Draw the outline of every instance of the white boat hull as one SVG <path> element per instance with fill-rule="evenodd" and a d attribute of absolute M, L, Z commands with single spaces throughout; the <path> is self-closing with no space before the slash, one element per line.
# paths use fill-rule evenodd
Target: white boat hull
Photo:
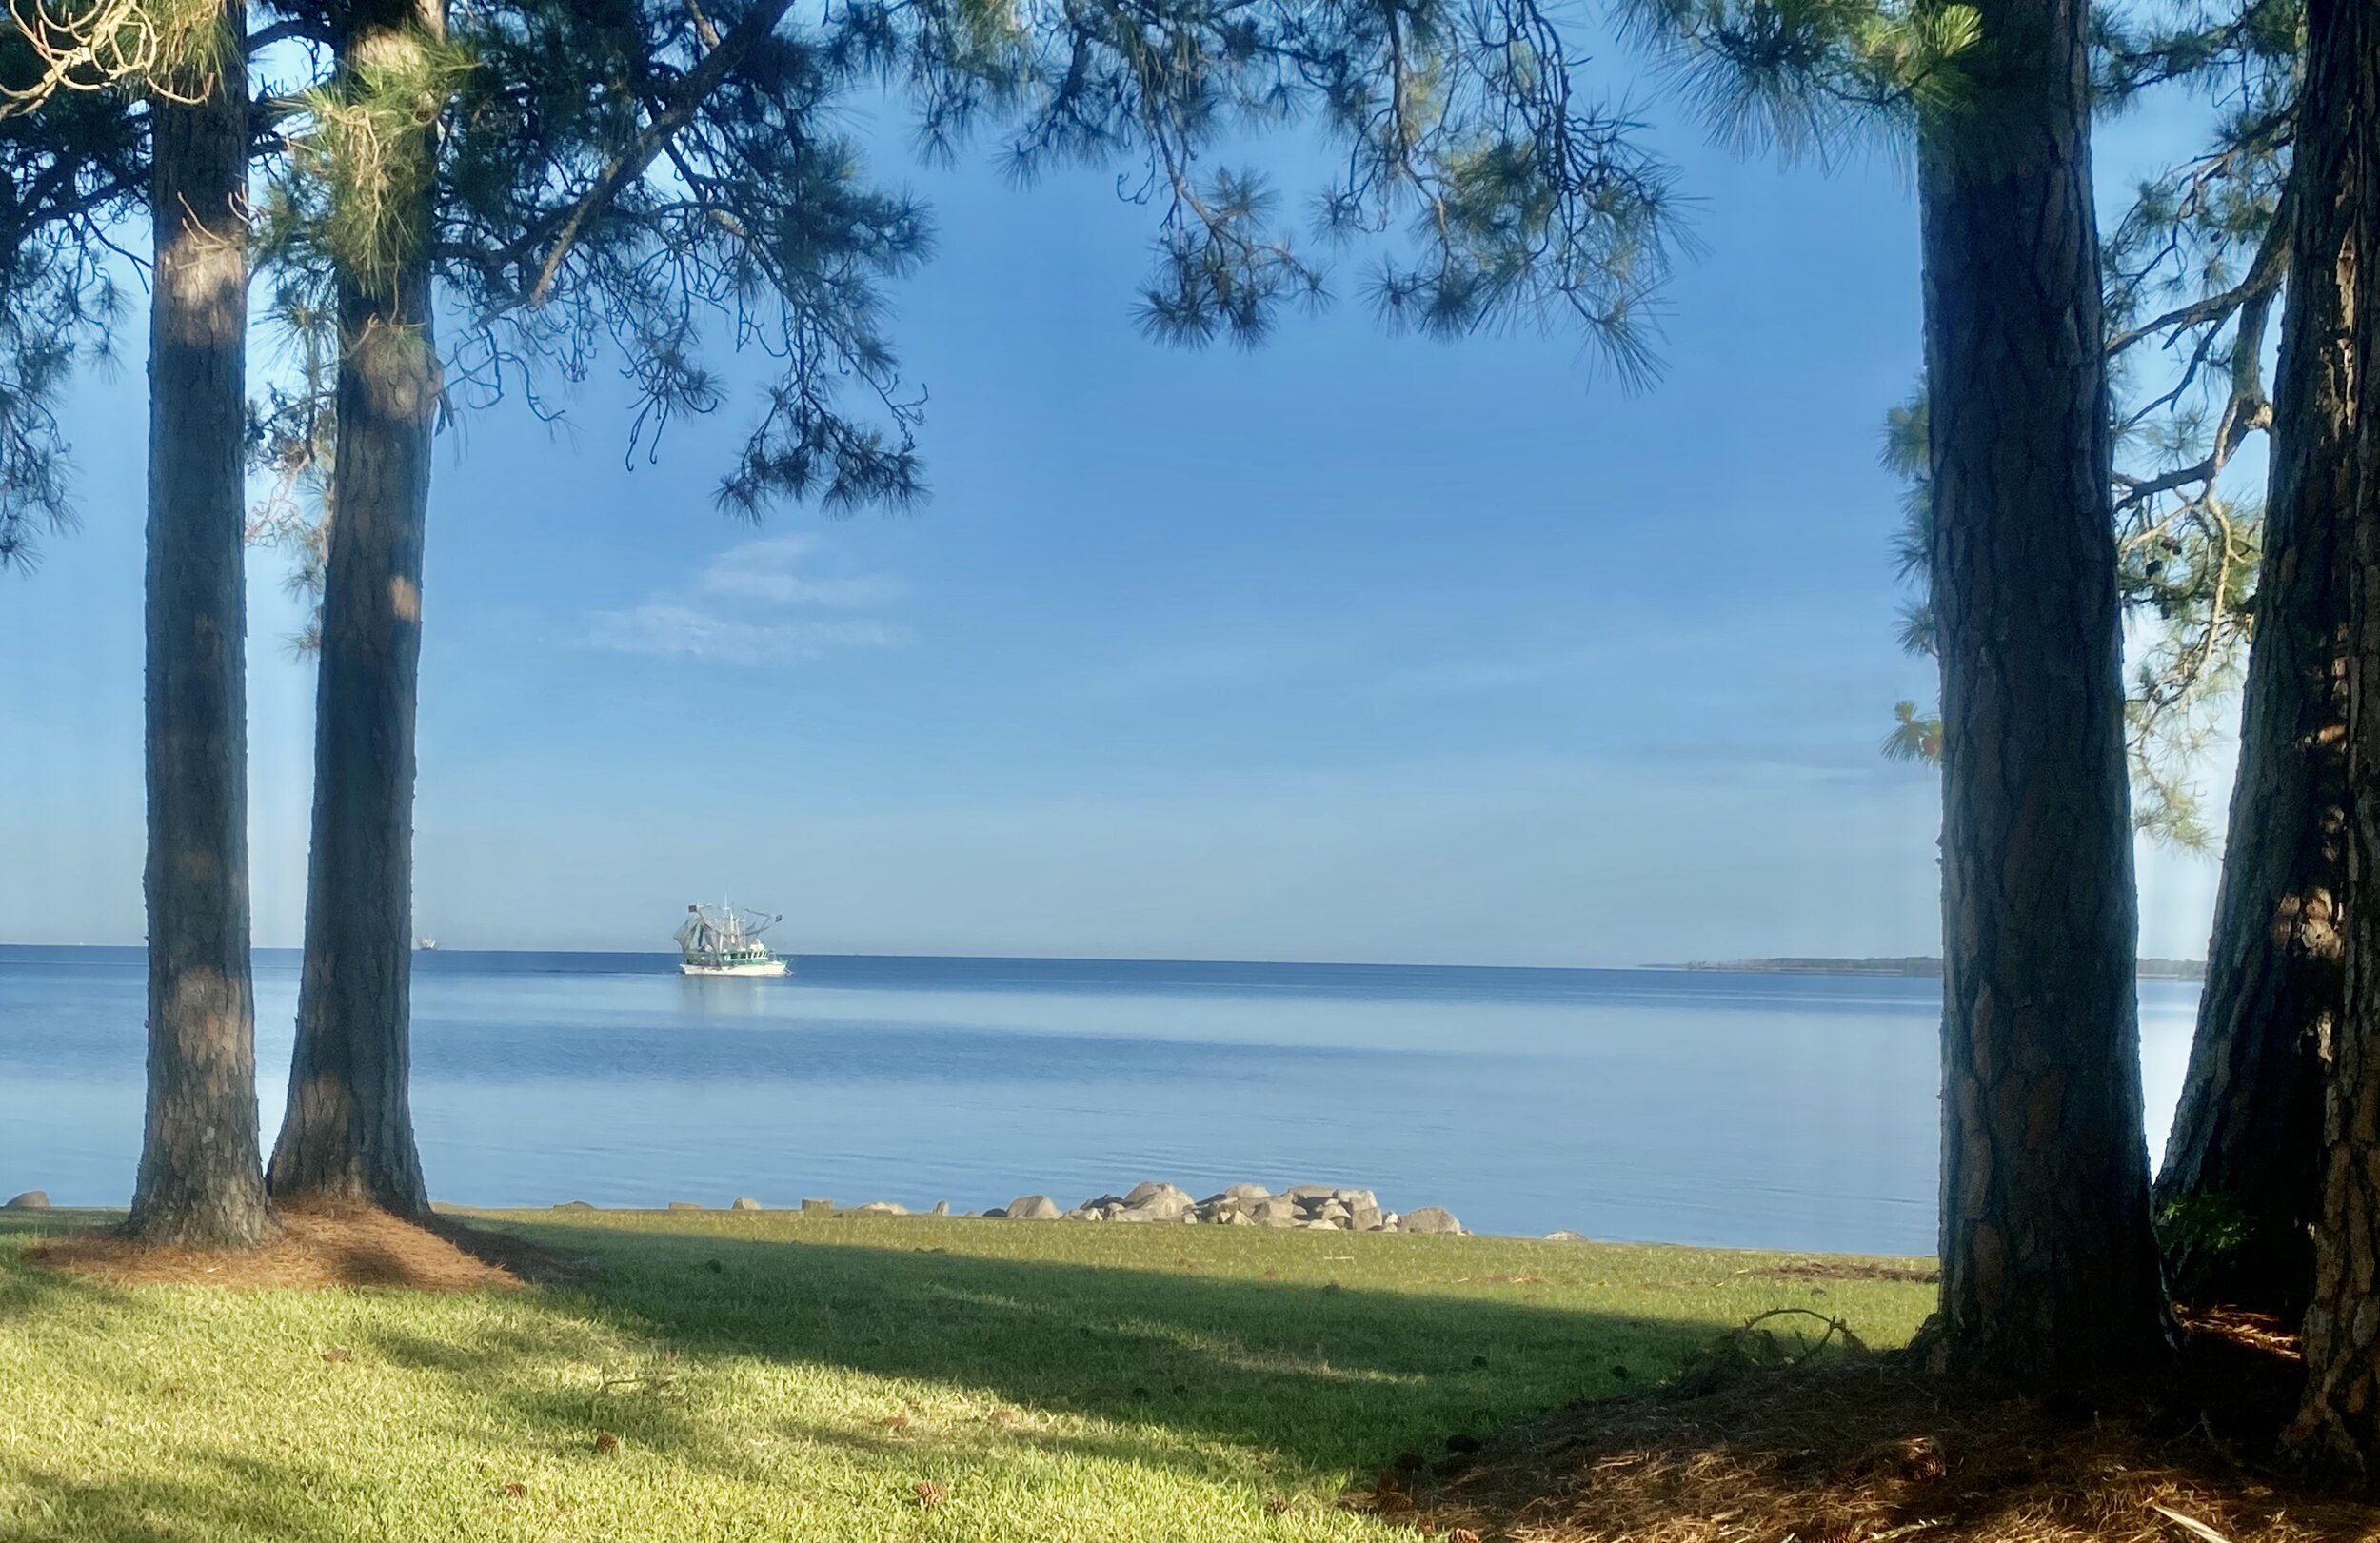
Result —
<path fill-rule="evenodd" d="M 783 977 L 788 974 L 788 965 L 783 959 L 758 962 L 728 964 L 700 964 L 682 961 L 682 975 L 702 977 Z"/>

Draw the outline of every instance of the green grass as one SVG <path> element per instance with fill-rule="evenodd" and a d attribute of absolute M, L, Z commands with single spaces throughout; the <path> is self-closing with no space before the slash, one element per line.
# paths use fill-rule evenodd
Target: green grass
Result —
<path fill-rule="evenodd" d="M 504 1218 L 545 1242 L 604 1256 L 608 1274 L 585 1287 L 438 1296 L 379 1291 L 228 1294 L 191 1288 L 107 1288 L 32 1269 L 20 1250 L 63 1219 L 0 1219 L 0 1539 L 483 1539 L 1049 1540 L 1359 1538 L 1379 1530 L 1330 1504 L 1343 1485 L 1408 1450 L 1435 1452 L 1446 1435 L 1664 1376 L 1716 1334 L 1768 1307 L 1798 1303 L 1841 1316 L 1877 1345 L 1904 1340 L 1931 1303 L 1921 1284 L 1776 1277 L 1777 1256 L 1622 1246 L 1241 1229 L 724 1214 L 533 1214 Z M 919 1483 L 942 1485 L 947 1499 L 922 1506 Z"/>

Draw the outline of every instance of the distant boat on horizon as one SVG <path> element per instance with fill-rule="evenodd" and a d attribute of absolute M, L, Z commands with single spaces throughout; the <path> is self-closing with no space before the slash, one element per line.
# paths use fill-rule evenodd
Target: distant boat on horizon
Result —
<path fill-rule="evenodd" d="M 789 973 L 789 963 L 760 941 L 761 933 L 783 919 L 723 904 L 713 907 L 698 903 L 687 905 L 687 918 L 674 936 L 682 953 L 681 973 L 687 976 L 782 977 Z"/>
<path fill-rule="evenodd" d="M 415 951 L 435 951 L 439 945 L 434 938 L 425 936 L 416 939 L 414 945 Z"/>

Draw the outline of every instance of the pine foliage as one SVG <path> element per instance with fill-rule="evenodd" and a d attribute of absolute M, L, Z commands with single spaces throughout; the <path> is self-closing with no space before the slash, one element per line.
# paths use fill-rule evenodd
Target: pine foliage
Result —
<path fill-rule="evenodd" d="M 145 201 L 145 148 L 139 124 L 121 91 L 57 88 L 57 64 L 18 30 L 0 26 L 0 567 L 30 565 L 42 535 L 70 524 L 73 510 L 68 447 L 57 413 L 62 392 L 77 365 L 106 352 L 124 304 L 108 262 L 115 249 L 109 233 L 115 223 Z"/>
<path fill-rule="evenodd" d="M 2126 720 L 2138 824 L 2157 836 L 2192 848 L 2211 841 L 2190 769 L 2216 736 L 2216 716 L 2239 682 L 2252 614 L 2262 506 L 2226 479 L 2241 449 L 2271 423 L 2263 372 L 2270 323 L 2287 272 L 2285 191 L 2303 0 L 2157 0 L 2094 13 L 2094 83 L 2102 114 L 2123 111 L 2157 89 L 2195 92 L 2209 104 L 2212 129 L 2204 150 L 2139 185 L 2125 214 L 2102 241 L 2116 468 L 2111 493 L 2132 663 Z M 1826 157 L 1876 133 L 1897 133 L 1922 114 L 1958 110 L 1963 56 L 1976 39 L 1973 10 L 1948 0 L 1622 0 L 1623 12 L 1727 141 Z M 1894 555 L 1903 581 L 1926 588 L 1931 537 L 1923 386 L 1885 422 L 1883 461 L 1909 487 Z M 1931 760 L 1940 743 L 1939 721 L 1901 702 L 1884 748 L 1897 759 Z M 1913 653 L 1934 653 L 1932 608 L 1922 596 L 1903 611 L 1898 641 Z"/>

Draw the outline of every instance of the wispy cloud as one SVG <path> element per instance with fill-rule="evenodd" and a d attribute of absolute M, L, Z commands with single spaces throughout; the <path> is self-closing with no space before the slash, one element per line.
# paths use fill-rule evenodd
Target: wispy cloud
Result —
<path fill-rule="evenodd" d="M 798 535 L 747 540 L 716 555 L 684 584 L 656 592 L 635 607 L 592 613 L 584 638 L 588 645 L 610 651 L 752 666 L 807 663 L 838 651 L 902 646 L 910 633 L 899 620 L 880 613 L 904 596 L 906 587 L 895 575 L 812 571 L 832 562 L 831 548 L 816 536 Z"/>

